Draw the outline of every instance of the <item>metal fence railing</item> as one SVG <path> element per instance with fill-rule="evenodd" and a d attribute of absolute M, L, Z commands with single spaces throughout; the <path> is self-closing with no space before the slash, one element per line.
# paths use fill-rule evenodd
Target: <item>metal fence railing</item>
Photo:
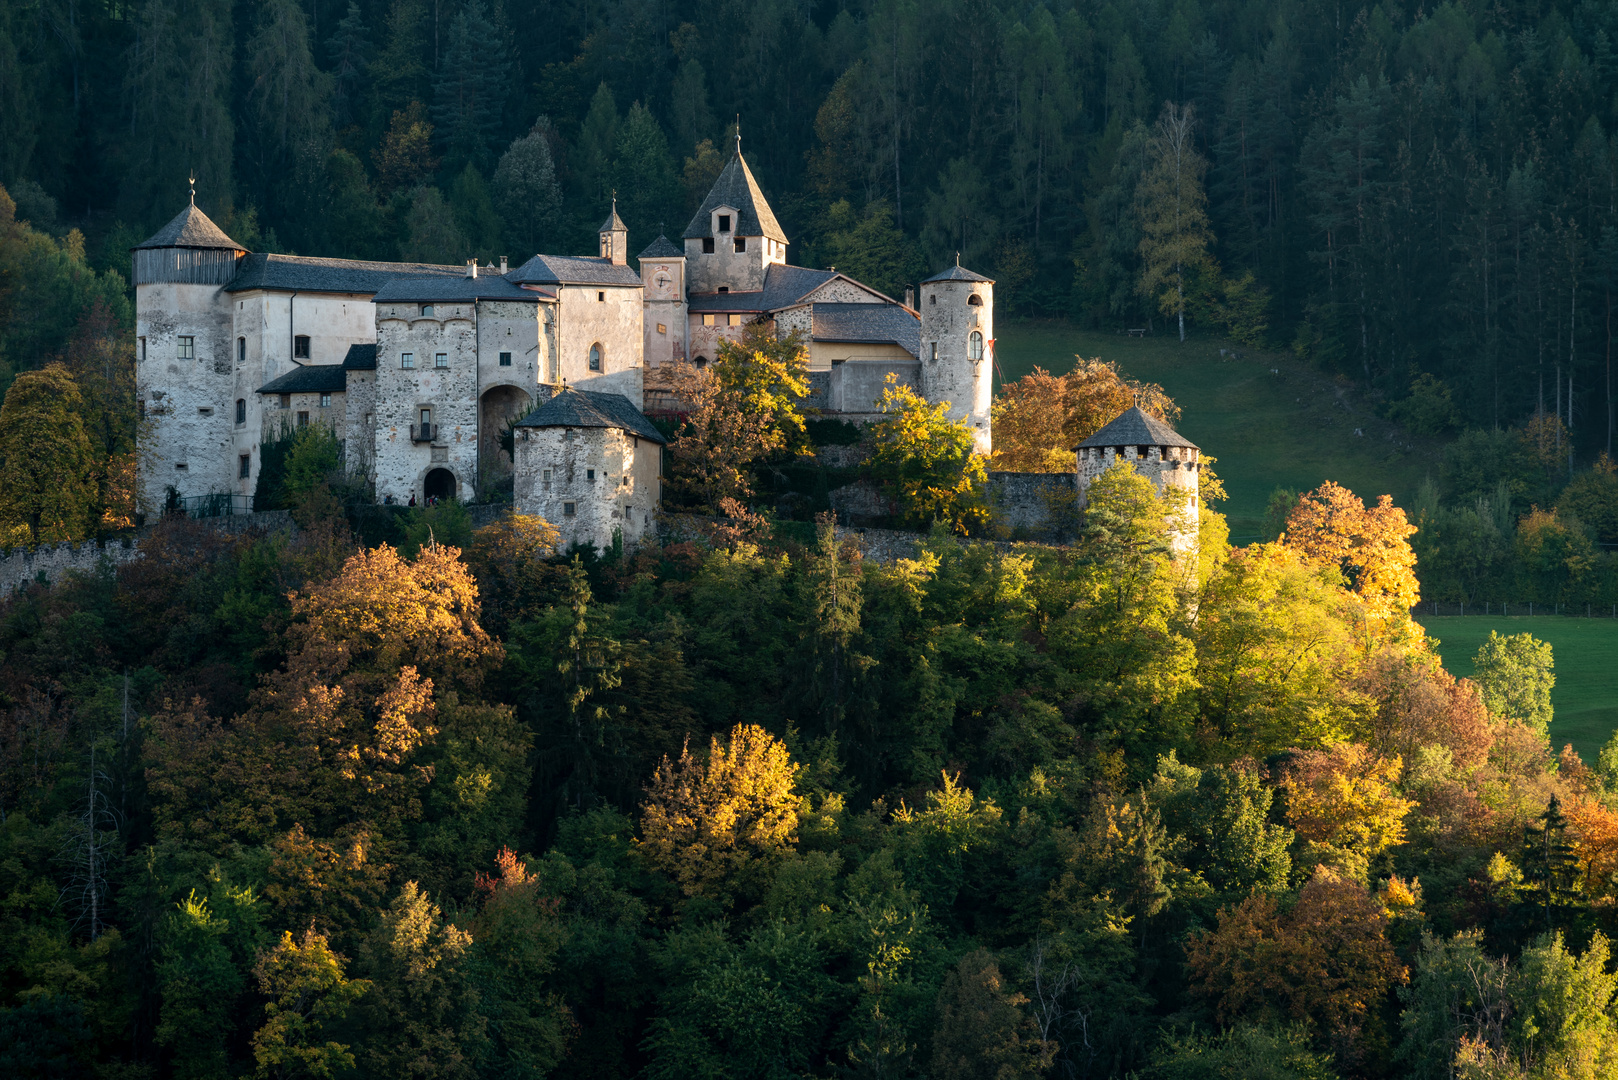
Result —
<path fill-rule="evenodd" d="M 1436 617 L 1447 616 L 1558 616 L 1588 618 L 1618 618 L 1618 604 L 1584 603 L 1542 603 L 1531 601 L 1505 603 L 1492 601 L 1477 603 L 1422 601 L 1412 609 L 1412 615 Z"/>
<path fill-rule="evenodd" d="M 180 501 L 181 507 L 188 517 L 197 519 L 249 515 L 255 512 L 255 496 L 224 493 L 183 497 Z"/>

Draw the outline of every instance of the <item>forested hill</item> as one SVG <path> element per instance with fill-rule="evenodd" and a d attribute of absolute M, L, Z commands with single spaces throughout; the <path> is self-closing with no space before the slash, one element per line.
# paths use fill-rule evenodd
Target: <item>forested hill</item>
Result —
<path fill-rule="evenodd" d="M 1330 0 L 1156 0 L 1035 4 L 977 0 L 760 0 L 744 3 L 562 0 L 537 7 L 493 0 L 213 1 L 7 0 L 0 6 L 0 178 L 36 227 L 82 226 L 104 267 L 177 211 L 195 174 L 199 203 L 237 239 L 257 249 L 433 260 L 588 248 L 614 188 L 634 238 L 678 231 L 730 148 L 736 117 L 749 158 L 805 265 L 839 265 L 893 291 L 953 254 L 997 277 L 1002 304 L 1111 326 L 1144 323 L 1164 308 L 1150 262 L 1166 190 L 1149 169 L 1166 102 L 1191 112 L 1183 180 L 1206 195 L 1207 257 L 1190 260 L 1188 315 L 1299 350 L 1401 399 L 1422 371 L 1442 379 L 1467 424 L 1515 425 L 1532 412 L 1563 415 L 1586 456 L 1607 445 L 1609 308 L 1617 263 L 1618 6 L 1599 0 L 1346 4 Z M 40 359 L 10 354 L 13 370 Z"/>

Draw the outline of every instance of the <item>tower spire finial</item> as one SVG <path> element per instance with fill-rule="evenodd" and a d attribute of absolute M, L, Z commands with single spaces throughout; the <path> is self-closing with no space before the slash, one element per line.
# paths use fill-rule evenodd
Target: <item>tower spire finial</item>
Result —
<path fill-rule="evenodd" d="M 194 174 L 189 174 L 190 194 L 190 203 L 193 207 L 195 204 L 195 187 L 196 179 Z"/>
<path fill-rule="evenodd" d="M 958 250 L 956 253 L 956 266 L 959 267 L 960 265 L 960 254 Z"/>
<path fill-rule="evenodd" d="M 736 152 L 739 158 L 741 154 L 741 140 L 739 112 L 736 115 Z"/>

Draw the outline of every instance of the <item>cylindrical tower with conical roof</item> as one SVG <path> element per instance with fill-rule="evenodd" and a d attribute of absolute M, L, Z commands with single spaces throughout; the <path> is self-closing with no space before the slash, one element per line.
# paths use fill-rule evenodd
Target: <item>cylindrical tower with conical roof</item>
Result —
<path fill-rule="evenodd" d="M 235 372 L 229 306 L 218 301 L 221 287 L 231 281 L 246 250 L 217 227 L 193 202 L 154 236 L 131 250 L 136 300 L 136 392 L 142 416 L 139 495 L 143 512 L 161 512 L 169 498 L 228 493 L 238 490 L 232 413 Z"/>
<path fill-rule="evenodd" d="M 1176 432 L 1172 427 L 1134 406 L 1081 443 L 1076 450 L 1078 503 L 1081 509 L 1086 505 L 1088 489 L 1097 477 L 1121 460 L 1129 463 L 1137 473 L 1153 481 L 1173 511 L 1182 511 L 1181 527 L 1175 530 L 1172 545 L 1176 556 L 1195 547 L 1198 537 L 1200 449 Z"/>
<path fill-rule="evenodd" d="M 973 429 L 977 452 L 988 455 L 992 448 L 990 408 L 992 398 L 993 280 L 956 265 L 921 282 L 919 299 L 920 329 L 919 386 L 921 395 L 931 403 L 950 402 L 950 418 L 967 424 Z"/>

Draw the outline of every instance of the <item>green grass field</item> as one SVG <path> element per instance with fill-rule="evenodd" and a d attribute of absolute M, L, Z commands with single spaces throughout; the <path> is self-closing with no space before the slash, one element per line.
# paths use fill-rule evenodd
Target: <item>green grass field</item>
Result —
<path fill-rule="evenodd" d="M 1224 507 L 1235 543 L 1250 540 L 1259 532 L 1269 495 L 1277 486 L 1308 491 L 1330 478 L 1369 500 L 1385 492 L 1407 507 L 1424 477 L 1436 467 L 1439 446 L 1416 440 L 1379 418 L 1353 391 L 1328 379 L 1289 353 L 1245 349 L 1245 359 L 1220 358 L 1219 349 L 1232 347 L 1228 340 L 1205 335 L 1191 336 L 1183 347 L 1172 333 L 1134 339 L 1117 333 L 1084 330 L 1062 320 L 1002 320 L 997 330 L 996 356 L 1001 378 L 1012 381 L 1039 366 L 1057 375 L 1072 369 L 1075 354 L 1116 362 L 1125 376 L 1162 385 L 1183 410 L 1178 430 L 1214 457 L 1230 498 Z"/>
<path fill-rule="evenodd" d="M 1438 650 L 1448 670 L 1458 678 L 1472 675 L 1473 658 L 1491 629 L 1504 634 L 1528 633 L 1552 645 L 1556 683 L 1551 695 L 1555 714 L 1550 733 L 1555 748 L 1571 742 L 1586 763 L 1594 766 L 1597 753 L 1618 727 L 1618 620 L 1559 617 L 1443 616 L 1421 618 L 1421 623 L 1439 643 Z"/>

